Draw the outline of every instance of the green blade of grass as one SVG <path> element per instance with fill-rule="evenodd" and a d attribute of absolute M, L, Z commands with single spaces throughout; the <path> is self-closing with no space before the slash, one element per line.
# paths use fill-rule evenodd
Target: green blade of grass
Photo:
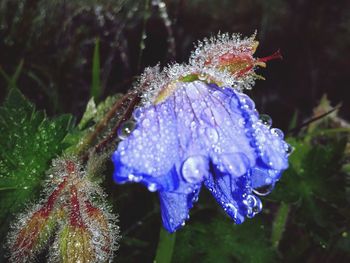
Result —
<path fill-rule="evenodd" d="M 99 38 L 96 38 L 95 42 L 94 53 L 93 51 L 92 70 L 92 81 L 90 93 L 90 96 L 95 98 L 95 99 L 97 102 L 100 98 L 102 94 L 102 90 L 100 78 L 100 56 L 99 45 L 100 47 L 99 41 L 100 43 Z"/>

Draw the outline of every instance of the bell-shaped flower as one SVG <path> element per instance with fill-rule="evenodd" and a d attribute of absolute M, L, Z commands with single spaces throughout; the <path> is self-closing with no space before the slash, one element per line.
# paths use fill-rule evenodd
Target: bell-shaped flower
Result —
<path fill-rule="evenodd" d="M 163 99 L 156 103 L 146 105 L 135 110 L 133 116 L 136 122 L 134 130 L 120 142 L 112 157 L 115 165 L 114 180 L 119 183 L 132 182 L 138 182 L 147 186 L 150 191 L 158 191 L 160 200 L 163 225 L 169 232 L 173 232 L 183 225 L 189 215 L 189 211 L 198 197 L 200 189 L 204 184 L 227 213 L 238 224 L 243 222 L 246 217 L 252 217 L 261 210 L 262 206 L 261 202 L 257 195 L 264 195 L 269 193 L 280 176 L 282 171 L 288 167 L 288 155 L 291 147 L 283 140 L 283 133 L 278 129 L 270 129 L 271 121 L 265 115 L 260 119 L 253 101 L 246 95 L 235 89 L 206 83 L 201 81 L 185 82 L 178 81 L 172 83 L 171 92 Z"/>

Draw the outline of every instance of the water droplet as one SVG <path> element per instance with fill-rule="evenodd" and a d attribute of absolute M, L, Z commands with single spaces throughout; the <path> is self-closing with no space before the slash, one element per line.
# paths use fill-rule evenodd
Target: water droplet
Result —
<path fill-rule="evenodd" d="M 222 154 L 220 157 L 219 163 L 217 163 L 218 167 L 220 171 L 229 173 L 231 175 L 239 177 L 240 176 L 246 173 L 247 169 L 249 166 L 250 162 L 246 155 L 242 153 L 230 153 L 228 154 Z"/>
<path fill-rule="evenodd" d="M 208 173 L 209 165 L 208 160 L 206 157 L 198 155 L 199 156 L 191 156 L 186 159 L 183 164 L 182 169 L 182 175 L 187 182 L 192 183 L 196 183 L 202 181 L 203 177 L 207 177 Z"/>
<path fill-rule="evenodd" d="M 150 192 L 154 192 L 158 190 L 157 187 L 158 186 L 154 183 L 150 183 L 147 187 Z"/>
<path fill-rule="evenodd" d="M 198 75 L 198 79 L 203 81 L 206 80 L 207 77 L 206 74 L 202 73 Z"/>
<path fill-rule="evenodd" d="M 136 125 L 134 121 L 129 120 L 129 121 L 124 122 L 121 126 L 118 131 L 118 137 L 122 140 L 126 139 L 132 132 L 135 128 Z"/>
<path fill-rule="evenodd" d="M 261 196 L 265 196 L 269 194 L 270 194 L 274 187 L 274 184 L 267 184 L 262 186 L 261 186 L 253 189 L 252 191 L 257 195 Z"/>
<path fill-rule="evenodd" d="M 271 131 L 272 134 L 280 138 L 281 139 L 285 138 L 284 137 L 284 134 L 280 129 L 276 128 L 272 128 Z"/>
<path fill-rule="evenodd" d="M 253 195 L 247 195 L 246 199 L 244 201 L 247 207 L 247 217 L 250 218 L 254 217 L 254 216 L 262 210 L 262 204 L 259 198 L 258 198 Z"/>
<path fill-rule="evenodd" d="M 138 108 L 135 109 L 133 113 L 133 116 L 135 120 L 139 120 L 142 116 L 143 115 L 143 111 L 142 109 L 138 107 Z"/>
<path fill-rule="evenodd" d="M 289 144 L 287 143 L 285 146 L 285 150 L 288 155 L 289 155 L 294 151 L 294 147 L 293 147 Z"/>
<path fill-rule="evenodd" d="M 132 182 L 140 182 L 142 180 L 142 176 L 136 176 L 133 174 L 129 174 L 128 176 L 128 180 Z"/>
<path fill-rule="evenodd" d="M 147 119 L 145 119 L 142 121 L 142 125 L 146 128 L 150 127 L 151 123 L 149 119 L 145 118 Z"/>
<path fill-rule="evenodd" d="M 242 105 L 242 106 L 244 109 L 253 110 L 255 108 L 255 104 L 247 95 L 243 94 L 242 93 L 240 97 L 240 101 Z"/>
<path fill-rule="evenodd" d="M 272 124 L 272 120 L 270 116 L 266 114 L 263 114 L 259 115 L 259 118 L 262 123 L 268 127 L 271 127 Z"/>
<path fill-rule="evenodd" d="M 240 118 L 238 121 L 239 128 L 240 127 L 244 127 L 246 123 L 246 122 L 244 118 Z"/>
<path fill-rule="evenodd" d="M 218 141 L 219 137 L 218 133 L 217 132 L 214 128 L 209 127 L 208 126 L 205 130 L 207 136 L 212 143 L 216 143 Z"/>
<path fill-rule="evenodd" d="M 230 107 L 233 109 L 237 109 L 239 104 L 239 102 L 236 96 L 232 96 L 230 100 Z"/>

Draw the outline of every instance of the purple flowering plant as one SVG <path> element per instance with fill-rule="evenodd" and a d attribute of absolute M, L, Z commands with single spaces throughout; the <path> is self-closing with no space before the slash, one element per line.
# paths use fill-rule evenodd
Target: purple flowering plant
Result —
<path fill-rule="evenodd" d="M 203 185 L 208 189 L 219 204 L 233 220 L 237 224 L 242 223 L 246 217 L 251 218 L 262 210 L 262 203 L 258 196 L 269 194 L 285 169 L 288 167 L 288 158 L 292 148 L 284 139 L 283 132 L 276 128 L 271 128 L 272 122 L 268 115 L 259 115 L 252 100 L 244 93 L 244 89 L 251 89 L 257 79 L 262 79 L 254 71 L 257 66 L 265 66 L 265 61 L 281 57 L 279 52 L 264 58 L 254 58 L 253 55 L 258 45 L 254 35 L 248 38 L 242 38 L 237 34 L 224 34 L 199 42 L 188 64 L 172 64 L 160 71 L 159 66 L 147 68 L 141 77 L 136 90 L 141 93 L 141 104 L 133 111 L 132 118 L 119 129 L 118 134 L 121 140 L 112 157 L 115 166 L 114 179 L 117 183 L 135 182 L 144 184 L 152 192 L 158 191 L 163 225 L 168 232 L 174 232 L 182 226 L 189 217 L 189 211 L 198 199 L 199 193 Z"/>
<path fill-rule="evenodd" d="M 272 127 L 272 119 L 267 115 L 257 113 L 254 101 L 244 93 L 255 85 L 255 80 L 264 78 L 255 73 L 257 66 L 265 67 L 267 61 L 281 57 L 279 51 L 265 58 L 252 57 L 258 45 L 255 36 L 244 38 L 237 34 L 222 34 L 198 43 L 187 64 L 171 64 L 162 69 L 158 66 L 146 68 L 134 88 L 124 95 L 117 94 L 96 105 L 94 98 L 90 99 L 80 123 L 74 128 L 68 116 L 50 120 L 30 104 L 17 89 L 11 90 L 1 110 L 2 142 L 18 140 L 11 144 L 2 143 L 2 150 L 1 177 L 2 210 L 2 215 L 11 225 L 7 236 L 6 255 L 10 262 L 31 262 L 42 256 L 53 262 L 112 262 L 120 240 L 118 217 L 105 195 L 118 192 L 114 204 L 118 205 L 121 197 L 135 196 L 124 187 L 117 192 L 113 183 L 105 191 L 101 186 L 105 162 L 112 159 L 114 166 L 113 180 L 117 183 L 140 183 L 159 196 L 162 223 L 154 262 L 188 262 L 192 259 L 215 263 L 218 254 L 230 263 L 233 256 L 241 262 L 275 262 L 277 249 L 284 249 L 283 232 L 290 234 L 295 220 L 299 221 L 297 229 L 303 229 L 306 224 L 316 226 L 309 235 L 318 238 L 332 227 L 334 214 L 320 210 L 319 204 L 325 207 L 345 207 L 343 196 L 333 194 L 339 190 L 340 167 L 347 140 L 338 134 L 349 131 L 334 113 L 339 107 L 332 108 L 325 97 L 312 118 L 299 126 L 308 128 L 303 136 L 288 136 L 288 142 L 299 150 L 288 158 L 293 148 L 288 144 L 281 130 Z M 130 233 L 159 211 L 155 209 L 127 228 L 122 224 L 122 254 L 125 245 L 135 246 Z M 183 226 L 189 218 L 190 210 L 198 200 L 202 187 L 207 189 L 196 209 L 200 218 L 194 217 L 191 223 L 178 234 L 173 233 Z M 42 186 L 41 199 L 12 221 L 11 214 L 20 210 Z M 290 164 L 289 168 L 275 192 L 263 201 L 268 203 L 263 216 L 237 226 L 262 211 L 262 196 L 269 195 Z M 211 212 L 214 206 L 224 211 L 232 220 Z M 203 205 L 211 194 L 219 205 Z M 126 203 L 127 214 L 120 213 L 122 223 L 127 222 L 130 205 Z M 347 210 L 343 209 L 338 215 L 344 219 Z M 347 238 L 347 232 L 339 227 L 342 232 L 341 238 Z M 335 134 L 334 138 L 324 139 L 327 133 Z M 319 119 L 332 114 L 325 123 Z M 152 236 L 156 231 L 150 229 L 146 236 Z M 136 246 L 135 254 L 144 256 Z M 301 131 L 295 120 L 294 130 Z M 216 249 L 210 249 L 218 243 L 222 244 Z M 209 212 L 210 220 L 202 216 Z M 106 173 L 106 179 L 111 178 L 111 173 Z M 20 166 L 13 166 L 15 159 Z M 130 263 L 128 256 L 122 259 Z M 293 215 L 293 220 L 288 220 L 289 215 Z M 154 256 L 152 249 L 149 258 Z"/>

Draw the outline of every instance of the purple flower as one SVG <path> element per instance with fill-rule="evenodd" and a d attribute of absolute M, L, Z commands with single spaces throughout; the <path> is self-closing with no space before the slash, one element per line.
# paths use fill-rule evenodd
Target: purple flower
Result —
<path fill-rule="evenodd" d="M 173 92 L 160 103 L 138 108 L 134 111 L 135 128 L 128 137 L 121 141 L 113 155 L 113 161 L 115 165 L 114 179 L 117 183 L 134 182 L 139 182 L 147 186 L 150 191 L 158 191 L 161 204 L 163 225 L 169 232 L 173 232 L 183 225 L 193 204 L 198 198 L 199 192 L 203 183 L 209 190 L 224 209 L 237 224 L 242 223 L 246 217 L 252 217 L 261 210 L 262 206 L 261 202 L 257 195 L 264 195 L 269 193 L 280 176 L 282 171 L 288 167 L 288 155 L 291 147 L 283 140 L 283 133 L 277 129 L 270 129 L 271 121 L 265 117 L 261 120 L 255 108 L 254 102 L 246 95 L 232 88 L 223 87 L 198 81 L 188 83 L 177 82 Z"/>

